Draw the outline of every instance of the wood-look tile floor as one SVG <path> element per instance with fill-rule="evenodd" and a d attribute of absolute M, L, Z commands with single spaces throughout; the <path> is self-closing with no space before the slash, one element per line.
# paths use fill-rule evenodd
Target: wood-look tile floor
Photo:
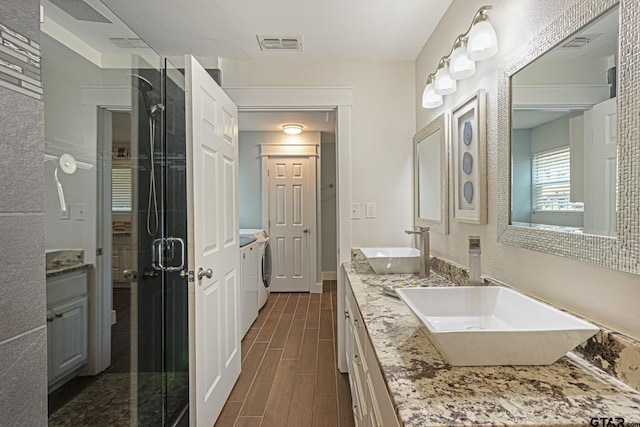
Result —
<path fill-rule="evenodd" d="M 284 426 L 332 427 L 354 426 L 348 377 L 337 370 L 336 359 L 336 281 L 324 281 L 324 294 L 292 293 L 272 293 L 242 342 L 242 372 L 217 422 L 215 427 Z"/>

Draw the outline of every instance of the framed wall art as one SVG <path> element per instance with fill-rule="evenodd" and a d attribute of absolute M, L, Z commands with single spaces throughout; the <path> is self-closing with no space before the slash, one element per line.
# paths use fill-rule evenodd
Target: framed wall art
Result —
<path fill-rule="evenodd" d="M 454 209 L 454 219 L 458 221 L 477 224 L 487 224 L 487 190 L 486 167 L 486 93 L 483 89 L 479 91 L 451 112 L 451 145 L 452 153 L 451 157 L 454 189 L 453 199 Z"/>

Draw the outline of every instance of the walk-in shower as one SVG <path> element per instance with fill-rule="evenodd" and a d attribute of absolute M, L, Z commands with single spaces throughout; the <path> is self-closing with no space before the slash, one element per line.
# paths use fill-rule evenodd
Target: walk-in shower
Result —
<path fill-rule="evenodd" d="M 113 43 L 114 37 L 131 40 L 132 32 L 100 2 L 91 3 L 112 23 L 78 22 L 48 0 L 43 0 L 45 18 L 41 28 L 42 70 L 45 118 L 45 243 L 47 252 L 69 253 L 87 269 L 87 279 L 77 287 L 88 308 L 74 319 L 76 327 L 65 331 L 82 360 L 74 369 L 49 379 L 49 425 L 102 425 L 171 426 L 186 414 L 189 397 L 188 279 L 179 269 L 163 267 L 180 265 L 179 258 L 186 257 L 187 235 L 185 101 L 184 78 L 180 71 L 140 42 L 133 48 Z M 64 324 L 56 319 L 47 324 L 49 337 L 56 337 L 52 328 Z M 83 40 L 88 49 L 78 49 L 73 40 Z M 163 244 L 180 241 L 182 248 Z M 163 250 L 159 260 L 155 246 Z M 65 169 L 75 164 L 78 170 Z"/>

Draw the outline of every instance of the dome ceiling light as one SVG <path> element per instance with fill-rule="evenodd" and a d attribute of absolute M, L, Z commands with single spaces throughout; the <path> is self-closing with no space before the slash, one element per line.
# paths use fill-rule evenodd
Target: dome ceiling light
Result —
<path fill-rule="evenodd" d="M 303 130 L 303 126 L 299 124 L 286 124 L 282 126 L 283 131 L 288 134 L 291 135 L 295 135 L 300 134 Z"/>

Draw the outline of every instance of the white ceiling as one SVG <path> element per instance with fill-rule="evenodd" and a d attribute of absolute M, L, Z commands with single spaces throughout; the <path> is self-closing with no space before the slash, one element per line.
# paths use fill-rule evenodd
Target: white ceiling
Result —
<path fill-rule="evenodd" d="M 219 57 L 240 60 L 414 60 L 449 6 L 452 0 L 278 0 L 135 0 L 101 0 L 111 9 L 143 39 L 161 55 L 178 55 L 189 53 L 200 56 Z M 302 36 L 303 52 L 261 52 L 256 39 L 256 34 L 291 36 Z"/>

